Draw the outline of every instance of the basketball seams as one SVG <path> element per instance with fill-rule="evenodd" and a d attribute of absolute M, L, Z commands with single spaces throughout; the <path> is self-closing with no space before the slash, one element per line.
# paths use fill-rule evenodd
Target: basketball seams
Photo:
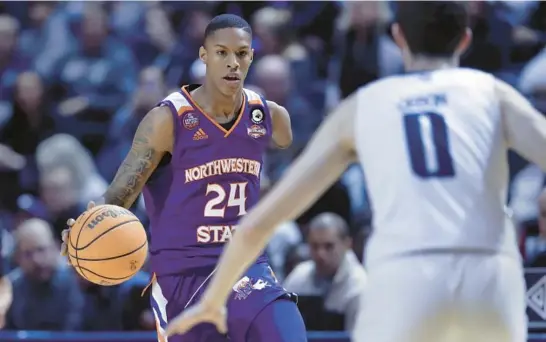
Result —
<path fill-rule="evenodd" d="M 107 209 L 101 206 L 99 206 L 97 207 L 92 209 L 92 210 L 89 214 L 89 215 L 85 220 L 82 225 L 82 228 L 89 220 L 94 213 L 102 209 Z M 69 233 L 69 238 L 70 246 L 75 249 L 76 249 L 76 247 L 72 242 L 72 238 L 71 240 L 70 235 Z M 77 245 L 79 235 L 79 233 L 76 237 L 76 243 Z M 81 228 L 80 231 L 81 233 Z"/>
<path fill-rule="evenodd" d="M 82 258 L 78 258 L 78 260 L 85 261 L 103 261 L 112 260 L 128 256 L 138 251 L 147 245 L 147 240 L 145 240 L 144 243 L 135 249 L 129 252 L 119 255 L 111 257 L 95 259 Z M 74 256 L 70 255 L 75 258 L 77 257 L 75 256 Z"/>
<path fill-rule="evenodd" d="M 76 245 L 78 245 L 79 239 L 84 226 L 93 215 L 93 214 L 98 212 L 103 209 L 107 209 L 104 207 L 100 206 L 94 209 L 94 211 L 90 212 L 87 218 L 82 224 L 80 229 L 78 232 L 76 239 Z M 76 258 L 76 263 L 81 272 L 80 273 L 86 280 L 90 281 L 90 280 L 85 274 L 79 264 L 78 257 L 78 249 L 75 248 L 71 242 L 71 239 L 69 234 L 69 240 L 75 250 Z"/>
<path fill-rule="evenodd" d="M 95 272 L 95 267 L 99 272 L 106 269 L 102 267 L 103 263 L 94 263 L 98 261 L 104 263 L 104 267 L 113 261 L 115 265 L 118 259 L 122 263 L 117 268 L 125 274 L 122 260 L 126 260 L 133 262 L 131 258 L 135 261 L 142 262 L 142 258 L 148 249 L 148 242 L 145 235 L 139 247 L 134 247 L 130 252 L 111 257 L 95 259 L 79 258 L 81 251 L 90 247 L 103 236 L 108 235 L 111 231 L 129 224 L 131 224 L 113 235 L 120 233 L 120 237 L 128 234 L 133 235 L 133 231 L 140 233 L 138 228 L 143 229 L 139 219 L 131 212 L 125 209 L 126 215 L 114 216 L 107 220 L 102 220 L 93 225 L 99 227 L 98 231 L 87 227 L 90 221 L 99 216 L 111 209 L 109 205 L 100 205 L 79 216 L 87 215 L 81 224 L 77 221 L 76 225 L 79 229 L 77 234 L 69 234 L 69 242 L 68 259 L 77 272 L 86 280 L 101 285 L 115 285 L 110 282 L 118 284 L 134 276 L 134 273 L 120 278 L 107 277 Z M 87 241 L 85 245 L 79 247 L 80 238 Z M 127 247 L 134 246 L 136 241 L 132 239 Z M 105 280 L 109 284 L 102 284 L 96 278 Z M 90 229 L 85 233 L 81 234 L 85 229 Z M 116 244 L 117 237 L 112 242 Z M 74 248 L 74 254 L 69 250 Z M 120 222 L 111 226 L 115 221 Z M 131 266 L 131 272 L 135 267 Z M 107 228 L 104 232 L 100 230 Z M 111 241 L 110 238 L 104 241 Z M 114 222 L 108 221 L 113 219 Z M 123 222 L 118 221 L 125 219 Z M 136 225 L 131 223 L 139 223 Z M 75 262 L 71 261 L 75 258 Z M 92 240 L 88 241 L 90 237 Z"/>
<path fill-rule="evenodd" d="M 140 222 L 137 218 L 133 218 L 119 223 L 102 232 L 102 233 L 98 235 L 84 246 L 78 248 L 74 247 L 75 251 L 79 251 L 83 250 L 88 247 L 95 242 L 100 238 L 105 235 L 109 232 L 124 225 L 128 223 L 136 222 Z M 80 233 L 83 229 L 83 226 L 80 231 Z"/>
<path fill-rule="evenodd" d="M 119 278 L 106 277 L 94 272 L 91 270 L 84 267 L 78 266 L 77 266 L 80 270 L 82 275 L 84 270 L 98 277 L 105 279 L 114 281 L 118 281 L 128 279 L 135 275 L 133 274 L 131 274 L 131 275 Z M 119 285 L 117 284 L 111 284 L 114 285 Z M 87 277 L 86 278 L 87 280 Z"/>

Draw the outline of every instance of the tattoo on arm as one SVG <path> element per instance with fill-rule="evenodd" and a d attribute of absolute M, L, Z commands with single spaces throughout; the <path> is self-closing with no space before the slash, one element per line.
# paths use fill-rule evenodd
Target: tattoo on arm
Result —
<path fill-rule="evenodd" d="M 156 119 L 151 115 L 147 115 L 140 124 L 135 134 L 130 152 L 125 159 L 119 169 L 104 196 L 105 203 L 112 204 L 128 208 L 134 203 L 148 179 L 157 166 L 163 156 L 167 152 L 159 146 L 157 139 L 164 140 L 169 136 L 164 132 L 164 127 L 158 127 L 160 119 Z"/>

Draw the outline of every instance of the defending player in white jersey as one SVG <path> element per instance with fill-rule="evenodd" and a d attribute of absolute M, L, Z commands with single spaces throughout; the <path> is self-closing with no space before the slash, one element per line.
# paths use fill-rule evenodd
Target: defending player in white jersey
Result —
<path fill-rule="evenodd" d="M 169 333 L 181 332 L 200 322 L 212 322 L 220 328 L 225 328 L 223 306 L 233 284 L 258 255 L 279 223 L 294 218 L 302 212 L 341 175 L 349 164 L 359 160 L 365 174 L 374 211 L 374 231 L 367 247 L 368 286 L 363 296 L 364 304 L 352 340 L 360 342 L 445 341 L 449 334 L 457 341 L 522 342 L 526 340 L 526 325 L 523 271 L 517 249 L 514 227 L 504 211 L 508 178 L 507 149 L 512 148 L 546 171 L 546 119 L 522 96 L 510 86 L 483 72 L 458 67 L 459 57 L 471 42 L 471 33 L 467 26 L 468 18 L 464 4 L 450 1 L 412 1 L 397 3 L 397 21 L 392 28 L 394 39 L 403 52 L 406 75 L 389 77 L 364 87 L 342 102 L 321 126 L 304 152 L 270 193 L 245 217 L 221 259 L 216 273 L 201 302 L 171 323 Z"/>

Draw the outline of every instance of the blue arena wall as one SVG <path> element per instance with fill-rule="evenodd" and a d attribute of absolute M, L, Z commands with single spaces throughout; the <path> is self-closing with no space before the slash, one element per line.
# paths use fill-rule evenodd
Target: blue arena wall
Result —
<path fill-rule="evenodd" d="M 5 342 L 23 341 L 30 342 L 123 342 L 157 342 L 155 333 L 149 332 L 107 333 L 109 332 L 93 333 L 79 333 L 75 332 L 65 333 L 41 332 L 34 332 L 21 331 L 17 332 L 0 332 L 0 341 Z M 345 333 L 341 332 L 309 332 L 309 342 L 350 342 L 349 336 Z M 528 340 L 530 342 L 546 342 L 546 334 L 532 334 Z"/>

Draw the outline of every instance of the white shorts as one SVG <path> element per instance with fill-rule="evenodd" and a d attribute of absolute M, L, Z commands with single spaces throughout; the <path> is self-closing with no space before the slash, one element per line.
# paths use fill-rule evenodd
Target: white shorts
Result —
<path fill-rule="evenodd" d="M 403 257 L 384 262 L 368 270 L 368 283 L 362 299 L 361 308 L 353 333 L 353 342 L 430 342 L 458 341 L 473 342 L 525 342 L 527 337 L 527 325 L 523 268 L 517 259 L 501 255 L 445 253 L 447 254 L 426 254 Z"/>

